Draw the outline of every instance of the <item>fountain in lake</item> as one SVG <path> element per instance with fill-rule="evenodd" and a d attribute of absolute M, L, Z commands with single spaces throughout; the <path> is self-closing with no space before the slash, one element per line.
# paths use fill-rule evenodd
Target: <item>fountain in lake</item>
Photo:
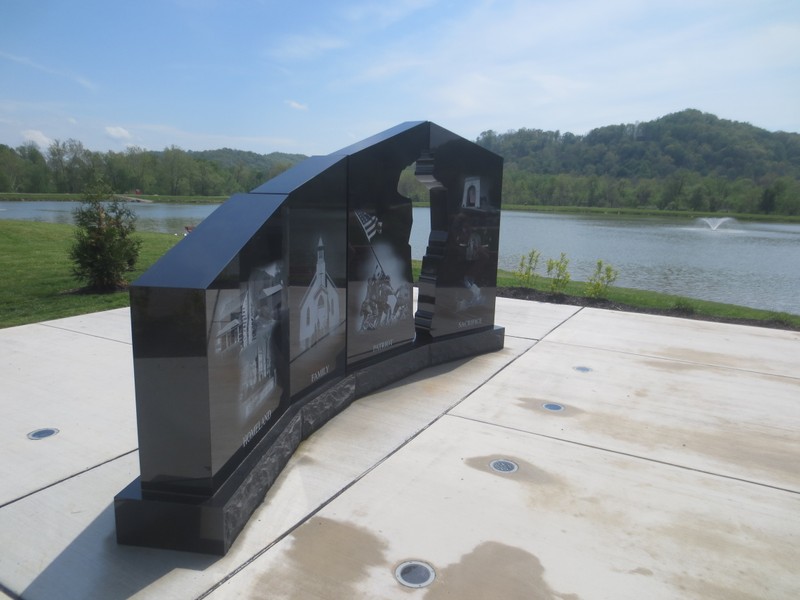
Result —
<path fill-rule="evenodd" d="M 723 217 L 719 218 L 713 217 L 707 217 L 703 218 L 699 218 L 698 220 L 708 226 L 712 230 L 717 230 L 721 226 L 725 224 L 730 224 L 732 225 L 738 223 L 735 218 L 729 217 Z"/>

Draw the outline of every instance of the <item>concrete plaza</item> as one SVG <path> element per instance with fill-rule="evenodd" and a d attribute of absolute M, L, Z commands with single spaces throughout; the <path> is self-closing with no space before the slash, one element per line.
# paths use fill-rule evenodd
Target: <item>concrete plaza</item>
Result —
<path fill-rule="evenodd" d="M 496 322 L 507 329 L 504 350 L 432 368 L 359 400 L 303 442 L 226 557 L 119 546 L 115 541 L 113 497 L 139 474 L 129 312 L 124 309 L 0 330 L 0 596 L 29 599 L 220 598 L 438 598 L 636 599 L 717 598 L 800 599 L 800 333 L 504 299 L 498 299 Z M 428 587 L 408 588 L 394 578 L 397 566 L 408 560 L 425 561 L 436 571 Z M 58 434 L 32 441 L 29 432 L 56 427 Z M 517 465 L 517 470 L 493 470 L 489 464 L 498 459 Z"/>

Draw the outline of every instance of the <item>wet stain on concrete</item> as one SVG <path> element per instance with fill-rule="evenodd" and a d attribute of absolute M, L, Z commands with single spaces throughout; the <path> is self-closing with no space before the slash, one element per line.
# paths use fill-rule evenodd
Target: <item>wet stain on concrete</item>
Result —
<path fill-rule="evenodd" d="M 643 367 L 663 372 L 672 373 L 678 373 L 692 371 L 707 371 L 710 365 L 687 362 L 682 360 L 668 359 L 658 359 L 648 359 L 642 360 Z"/>
<path fill-rule="evenodd" d="M 771 437 L 767 434 L 756 434 L 737 431 L 738 427 L 716 433 L 704 433 L 692 432 L 687 435 L 686 448 L 730 464 L 735 475 L 763 481 L 765 473 L 771 474 L 775 479 L 768 476 L 767 481 L 777 480 L 784 484 L 791 481 L 794 485 L 798 485 L 795 457 L 800 449 L 797 439 L 793 439 L 785 432 L 777 432 Z M 749 473 L 742 473 L 738 467 L 743 466 L 753 470 Z"/>
<path fill-rule="evenodd" d="M 553 590 L 544 577 L 546 571 L 537 557 L 522 549 L 495 542 L 484 542 L 462 557 L 460 561 L 437 570 L 437 578 L 427 590 L 423 600 L 440 600 L 456 598 L 460 600 L 484 600 L 488 598 L 514 599 L 519 598 L 534 598 L 538 600 L 580 600 L 577 595 L 561 593 Z"/>
<path fill-rule="evenodd" d="M 778 482 L 783 486 L 798 486 L 798 481 L 795 458 L 800 450 L 800 442 L 792 431 L 766 427 L 758 428 L 750 424 L 719 419 L 712 430 L 709 425 L 686 419 L 684 427 L 655 422 L 652 412 L 642 414 L 651 417 L 651 421 L 636 422 L 632 416 L 622 420 L 616 415 L 597 412 L 587 416 L 586 424 L 605 439 L 614 440 L 614 448 L 618 442 L 625 444 L 633 444 L 647 450 L 648 455 L 684 464 L 693 464 L 685 458 L 692 455 L 704 456 L 715 462 L 714 470 L 720 472 L 720 465 L 727 465 L 723 472 L 736 476 L 769 483 Z M 661 454 L 679 452 L 680 458 L 676 459 L 674 454 Z"/>
<path fill-rule="evenodd" d="M 513 456 L 505 455 L 490 455 L 492 456 L 472 457 L 464 460 L 465 464 L 470 467 L 502 478 L 508 479 L 512 478 L 516 481 L 541 485 L 556 485 L 561 483 L 561 479 L 557 476 L 524 460 Z M 510 460 L 517 464 L 519 468 L 516 472 L 510 473 L 501 473 L 493 470 L 489 465 L 492 461 L 499 459 Z"/>
<path fill-rule="evenodd" d="M 666 347 L 654 353 L 663 358 L 659 360 L 648 361 L 650 366 L 666 370 L 679 370 L 706 369 L 710 366 L 738 369 L 750 371 L 769 373 L 773 372 L 774 367 L 769 363 L 759 360 L 757 356 L 749 355 L 745 357 L 741 357 L 731 354 L 704 351 L 681 347 Z M 662 364 L 666 361 L 667 365 Z"/>
<path fill-rule="evenodd" d="M 290 537 L 292 543 L 287 553 L 290 562 L 265 573 L 255 587 L 264 598 L 361 598 L 357 585 L 366 579 L 370 568 L 378 566 L 390 566 L 385 556 L 387 542 L 366 529 L 352 523 L 321 517 L 314 517 L 294 532 Z M 282 582 L 288 582 L 290 589 L 282 588 Z"/>
<path fill-rule="evenodd" d="M 782 592 L 777 592 L 770 588 L 769 582 L 763 581 L 754 581 L 754 587 L 760 588 L 759 591 L 748 591 L 742 587 L 741 582 L 739 584 L 723 585 L 705 579 L 686 576 L 675 577 L 672 583 L 681 591 L 676 597 L 704 598 L 717 600 L 761 600 L 765 598 L 790 598 L 792 594 L 784 596 Z M 779 581 L 776 587 L 780 587 Z M 757 577 L 753 579 L 762 579 Z"/>
<path fill-rule="evenodd" d="M 780 534 L 774 530 L 770 533 L 741 519 L 733 519 L 712 513 L 702 514 L 687 512 L 675 513 L 671 522 L 658 527 L 654 531 L 661 539 L 677 548 L 707 556 L 725 556 L 729 564 L 750 565 L 753 571 L 759 570 L 759 565 L 769 565 L 770 569 L 788 574 L 797 572 L 797 548 L 790 531 Z M 761 567 L 762 575 L 766 568 Z"/>

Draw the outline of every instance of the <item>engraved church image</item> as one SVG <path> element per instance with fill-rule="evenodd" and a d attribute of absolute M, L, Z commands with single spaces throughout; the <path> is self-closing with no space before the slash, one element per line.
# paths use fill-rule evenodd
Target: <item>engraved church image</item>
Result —
<path fill-rule="evenodd" d="M 300 347 L 304 350 L 315 344 L 320 338 L 324 337 L 343 322 L 338 291 L 335 283 L 326 270 L 324 244 L 320 237 L 317 248 L 317 258 L 315 274 L 299 306 L 300 319 L 299 334 Z"/>
<path fill-rule="evenodd" d="M 298 445 L 357 398 L 427 367 L 503 348 L 505 331 L 494 323 L 503 162 L 499 156 L 429 121 L 404 123 L 326 156 L 312 156 L 250 192 L 233 195 L 130 286 L 130 296 L 140 475 L 114 498 L 118 543 L 217 554 L 226 553 Z M 398 191 L 399 176 L 408 168 L 429 192 L 431 226 L 418 280 L 418 302 L 414 311 L 410 236 L 413 218 L 412 201 Z"/>

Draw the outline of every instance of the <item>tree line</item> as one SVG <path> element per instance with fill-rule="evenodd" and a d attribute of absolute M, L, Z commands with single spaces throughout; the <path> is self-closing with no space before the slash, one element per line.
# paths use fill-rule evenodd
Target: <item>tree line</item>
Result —
<path fill-rule="evenodd" d="M 150 151 L 137 147 L 130 147 L 122 152 L 96 152 L 86 149 L 79 140 L 54 140 L 43 153 L 35 143 L 30 142 L 16 148 L 0 144 L 0 192 L 37 193 L 84 193 L 97 181 L 104 181 L 116 194 L 135 194 L 185 196 L 224 196 L 254 188 L 306 157 L 298 154 L 273 153 L 266 155 L 230 149 L 194 152 L 171 146 L 161 151 Z"/>
<path fill-rule="evenodd" d="M 800 215 L 800 134 L 768 131 L 743 123 L 726 120 L 690 108 L 649 122 L 604 126 L 583 135 L 525 128 L 505 133 L 485 131 L 475 141 L 505 158 L 503 200 L 505 205 L 575 206 Z M 134 193 L 187 196 L 225 196 L 254 188 L 306 157 L 298 154 L 273 153 L 265 155 L 230 149 L 194 152 L 171 146 L 159 152 L 133 147 L 121 152 L 91 152 L 75 139 L 52 142 L 44 152 L 34 142 L 15 148 L 0 144 L 0 192 L 39 193 L 82 193 L 95 181 L 102 180 L 118 194 Z M 413 177 L 413 167 L 402 172 L 398 187 L 402 194 L 416 200 L 427 201 L 427 190 Z"/>
<path fill-rule="evenodd" d="M 583 136 L 535 129 L 521 129 L 501 134 L 491 131 L 483 132 L 476 142 L 505 158 L 503 204 L 632 208 L 800 215 L 800 134 L 767 131 L 748 124 L 721 119 L 713 115 L 690 109 L 647 122 L 600 127 Z"/>

